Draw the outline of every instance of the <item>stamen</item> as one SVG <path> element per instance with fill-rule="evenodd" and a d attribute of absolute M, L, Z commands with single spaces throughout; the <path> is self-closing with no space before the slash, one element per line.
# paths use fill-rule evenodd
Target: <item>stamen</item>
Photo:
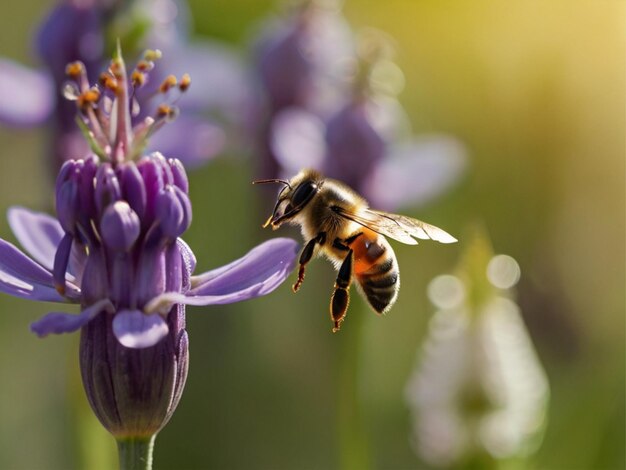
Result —
<path fill-rule="evenodd" d="M 151 62 L 158 60 L 162 57 L 162 53 L 159 49 L 151 50 L 149 49 L 144 52 L 144 59 L 147 61 L 153 61 Z"/>
<path fill-rule="evenodd" d="M 161 50 L 146 50 L 129 77 L 121 52 L 120 42 L 107 71 L 99 75 L 97 85 L 90 86 L 84 64 L 77 61 L 67 65 L 66 72 L 70 80 L 63 88 L 63 96 L 69 100 L 75 101 L 80 112 L 76 119 L 78 125 L 95 153 L 102 158 L 115 163 L 139 158 L 146 146 L 148 138 L 165 124 L 175 119 L 179 113 L 179 109 L 174 105 L 191 84 L 190 74 L 183 74 L 179 79 L 174 75 L 168 75 L 153 94 L 167 95 L 166 103 L 161 104 L 154 115 L 144 120 L 133 128 L 131 124 L 131 118 L 139 114 L 139 103 L 135 96 L 137 89 L 145 85 L 150 78 L 148 74 L 155 66 L 155 61 L 161 58 Z"/>
<path fill-rule="evenodd" d="M 169 90 L 177 85 L 177 78 L 173 75 L 168 75 L 163 81 L 160 86 L 159 88 L 159 92 L 163 94 L 167 93 Z"/>
<path fill-rule="evenodd" d="M 134 70 L 132 74 L 131 75 L 131 79 L 132 85 L 134 88 L 138 88 L 144 85 L 146 81 L 146 75 L 142 72 L 138 70 Z"/>
<path fill-rule="evenodd" d="M 162 104 L 158 107 L 157 112 L 157 116 L 161 118 L 166 116 L 169 114 L 170 110 L 170 109 L 169 105 L 166 104 Z"/>
<path fill-rule="evenodd" d="M 143 59 L 138 62 L 138 63 L 135 69 L 141 72 L 147 72 L 151 71 L 154 67 L 154 62 Z"/>
<path fill-rule="evenodd" d="M 181 92 L 185 92 L 189 87 L 191 84 L 191 78 L 189 74 L 185 72 L 181 78 L 179 84 L 179 88 Z"/>
<path fill-rule="evenodd" d="M 79 108 L 84 112 L 87 108 L 94 107 L 100 97 L 100 91 L 96 88 L 92 87 L 92 88 L 84 92 L 78 96 L 77 100 L 77 104 Z"/>
<path fill-rule="evenodd" d="M 109 90 L 114 93 L 117 93 L 118 87 L 118 81 L 109 73 L 102 73 L 99 80 L 100 84 L 105 88 Z"/>
<path fill-rule="evenodd" d="M 81 76 L 84 71 L 84 66 L 81 61 L 77 61 L 70 63 L 66 66 L 66 70 L 65 71 L 67 76 L 75 80 L 78 80 Z"/>
<path fill-rule="evenodd" d="M 120 80 L 124 78 L 124 65 L 120 58 L 116 58 L 111 61 L 109 70 L 112 75 L 117 79 Z"/>

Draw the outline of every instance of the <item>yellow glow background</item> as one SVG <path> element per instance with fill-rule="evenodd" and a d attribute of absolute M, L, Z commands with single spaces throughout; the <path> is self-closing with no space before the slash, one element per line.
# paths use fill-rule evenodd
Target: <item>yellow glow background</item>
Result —
<path fill-rule="evenodd" d="M 424 468 L 409 446 L 409 416 L 402 394 L 432 310 L 424 292 L 430 278 L 453 269 L 462 248 L 464 230 L 478 221 L 488 229 L 496 252 L 514 255 L 523 270 L 517 298 L 552 387 L 545 441 L 528 468 L 546 469 L 624 469 L 625 257 L 626 2 L 620 1 L 493 1 L 347 0 L 343 11 L 354 29 L 370 26 L 386 31 L 396 40 L 398 61 L 407 81 L 400 100 L 411 117 L 414 133 L 445 132 L 465 142 L 470 156 L 469 172 L 452 192 L 412 215 L 446 228 L 462 242 L 446 249 L 425 243 L 417 249 L 395 245 L 403 275 L 403 290 L 391 315 L 381 320 L 355 304 L 351 315 L 365 315 L 360 350 L 346 350 L 351 318 L 340 335 L 331 335 L 326 309 L 334 274 L 323 261 L 312 264 L 304 287 L 295 297 L 286 285 L 266 299 L 210 309 L 190 309 L 191 367 L 185 394 L 175 416 L 156 441 L 155 468 L 338 468 L 341 445 L 351 445 L 337 438 L 338 394 L 343 378 L 337 365 L 346 354 L 358 354 L 357 380 L 362 423 L 369 441 L 371 468 Z M 108 468 L 112 444 L 90 415 L 79 382 L 77 363 L 78 335 L 39 339 L 28 332 L 28 324 L 50 309 L 51 305 L 33 304 L 2 295 L 0 307 L 0 468 Z M 197 252 L 200 270 L 219 265 L 238 256 L 268 234 L 259 228 L 269 209 L 261 205 L 249 184 L 253 174 L 242 158 L 227 156 L 191 176 L 194 223 L 186 239 Z M 48 211 L 51 187 L 44 161 L 45 132 L 1 129 L 0 212 L 15 204 Z M 246 52 L 251 27 L 276 8 L 271 2 L 251 0 L 191 1 L 195 33 L 229 41 Z M 28 0 L 4 4 L 0 22 L 0 55 L 33 64 L 29 35 L 51 2 Z M 0 236 L 14 241 L 2 217 Z M 202 86 L 202 78 L 194 77 L 194 86 Z"/>

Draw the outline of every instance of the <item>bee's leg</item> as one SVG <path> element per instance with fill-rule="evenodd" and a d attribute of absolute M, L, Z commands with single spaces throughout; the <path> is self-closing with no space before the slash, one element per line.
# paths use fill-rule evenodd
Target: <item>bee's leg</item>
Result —
<path fill-rule="evenodd" d="M 333 247 L 343 251 L 347 251 L 350 249 L 350 245 L 359 237 L 364 234 L 362 232 L 358 232 L 345 239 L 336 238 L 333 242 Z"/>
<path fill-rule="evenodd" d="M 348 253 L 339 270 L 334 287 L 334 291 L 332 295 L 330 308 L 332 321 L 334 322 L 333 332 L 339 331 L 341 322 L 344 320 L 349 304 L 349 289 L 352 279 L 353 255 L 353 250 L 348 248 Z"/>
<path fill-rule="evenodd" d="M 305 246 L 301 253 L 299 261 L 299 267 L 298 276 L 297 280 L 293 286 L 292 289 L 294 293 L 298 291 L 302 284 L 304 279 L 305 269 L 306 265 L 312 258 L 315 250 L 316 244 L 324 245 L 326 239 L 326 235 L 324 232 L 320 232 L 317 236 L 309 241 Z"/>

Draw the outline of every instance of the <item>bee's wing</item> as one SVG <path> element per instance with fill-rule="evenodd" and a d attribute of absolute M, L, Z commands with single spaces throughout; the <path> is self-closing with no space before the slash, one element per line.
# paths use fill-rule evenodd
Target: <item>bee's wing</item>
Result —
<path fill-rule="evenodd" d="M 458 240 L 438 227 L 426 223 L 406 216 L 368 209 L 353 213 L 342 208 L 338 208 L 337 212 L 343 217 L 366 227 L 378 233 L 406 244 L 414 245 L 418 243 L 414 238 L 423 239 L 429 239 L 437 241 L 441 243 L 453 243 Z"/>

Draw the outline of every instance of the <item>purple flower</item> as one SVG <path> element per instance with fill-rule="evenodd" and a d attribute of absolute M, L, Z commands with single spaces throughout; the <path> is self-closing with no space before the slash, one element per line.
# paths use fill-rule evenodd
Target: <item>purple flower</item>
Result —
<path fill-rule="evenodd" d="M 176 155 L 189 167 L 200 165 L 222 152 L 227 142 L 227 135 L 216 119 L 209 119 L 209 114 L 219 115 L 221 121 L 228 122 L 239 118 L 248 87 L 238 58 L 228 48 L 207 41 L 190 44 L 186 39 L 187 18 L 186 5 L 181 0 L 136 0 L 127 4 L 120 2 L 65 0 L 51 10 L 40 26 L 36 36 L 36 50 L 46 70 L 32 70 L 8 59 L 0 58 L 0 123 L 11 126 L 26 127 L 48 124 L 52 130 L 53 143 L 50 158 L 54 174 L 66 160 L 86 158 L 90 151 L 74 121 L 75 108 L 60 95 L 65 81 L 65 65 L 72 61 L 82 61 L 89 76 L 94 76 L 106 63 L 108 55 L 105 46 L 121 35 L 122 43 L 127 42 L 137 49 L 148 43 L 166 53 L 169 58 L 168 70 L 174 73 L 192 72 L 208 85 L 201 92 L 193 93 L 181 100 L 179 106 L 187 111 L 184 119 L 173 123 L 162 135 L 158 135 L 150 142 L 151 148 Z M 138 98 L 144 113 L 151 109 L 149 99 L 155 90 L 152 84 L 148 84 Z M 133 34 L 145 28 L 146 22 L 149 26 L 138 44 Z M 156 85 L 164 78 L 155 73 L 153 78 Z M 144 115 L 132 116 L 135 121 L 141 120 Z M 206 70 L 216 71 L 207 77 Z"/>
<path fill-rule="evenodd" d="M 279 177 L 296 174 L 303 167 L 313 168 L 331 177 L 342 180 L 362 194 L 377 208 L 385 210 L 396 210 L 402 206 L 424 204 L 441 194 L 458 180 L 465 170 L 467 157 L 464 146 L 454 137 L 442 135 L 411 136 L 396 138 L 389 128 L 385 127 L 397 109 L 398 104 L 387 100 L 376 100 L 369 99 L 351 101 L 325 121 L 311 112 L 296 108 L 283 111 L 272 121 L 271 142 L 274 156 L 279 165 Z"/>
<path fill-rule="evenodd" d="M 340 7 L 333 2 L 312 0 L 303 2 L 288 16 L 280 20 L 269 21 L 257 42 L 255 49 L 257 75 L 265 96 L 266 104 L 272 114 L 289 107 L 296 106 L 321 110 L 329 105 L 338 94 L 346 64 L 354 55 L 354 47 L 350 30 L 340 12 Z"/>
<path fill-rule="evenodd" d="M 255 45 L 255 76 L 261 92 L 254 126 L 255 138 L 258 142 L 261 171 L 264 176 L 277 176 L 280 169 L 270 141 L 272 120 L 284 110 L 295 107 L 312 111 L 317 114 L 327 114 L 345 91 L 345 84 L 342 76 L 348 62 L 354 56 L 352 36 L 338 5 L 331 1 L 323 2 L 315 0 L 309 0 L 302 3 L 284 18 L 268 21 Z"/>
<path fill-rule="evenodd" d="M 155 115 L 147 117 L 135 126 L 131 126 L 132 95 L 147 79 L 159 54 L 149 50 L 130 75 L 118 53 L 97 86 L 90 86 L 83 63 L 71 63 L 66 69 L 71 82 L 65 87 L 65 96 L 75 101 L 79 114 L 77 121 L 88 139 L 93 153 L 88 158 L 67 161 L 59 171 L 55 191 L 57 218 L 18 207 L 10 209 L 8 217 L 13 232 L 30 257 L 8 242 L 0 238 L 0 291 L 25 299 L 80 304 L 81 313 L 51 312 L 31 325 L 31 330 L 40 336 L 81 331 L 80 364 L 88 398 L 101 423 L 117 438 L 152 436 L 167 422 L 180 398 L 187 373 L 188 341 L 185 325 L 185 305 L 205 306 L 243 301 L 267 294 L 280 285 L 292 269 L 297 249 L 296 243 L 289 239 L 275 239 L 259 245 L 237 261 L 195 276 L 196 258 L 181 237 L 192 221 L 192 206 L 188 195 L 189 183 L 182 163 L 156 152 L 141 156 L 148 138 L 177 115 L 176 108 L 166 101 L 159 106 Z M 180 78 L 168 77 L 161 86 L 175 88 L 182 94 L 189 88 L 190 78 L 185 75 Z"/>
<path fill-rule="evenodd" d="M 261 49 L 259 64 L 260 81 L 266 102 L 259 140 L 258 151 L 263 177 L 289 177 L 305 167 L 311 167 L 331 177 L 342 180 L 368 198 L 372 204 L 381 209 L 394 210 L 403 205 L 423 204 L 441 193 L 459 179 L 465 168 L 466 158 L 464 147 L 455 139 L 445 135 L 413 136 L 409 131 L 408 119 L 394 96 L 401 90 L 403 81 L 402 71 L 389 59 L 390 49 L 380 33 L 365 34 L 354 48 L 350 30 L 344 25 L 343 34 L 336 34 L 336 28 L 317 28 L 316 44 L 332 44 L 331 48 L 307 47 L 311 32 L 310 22 L 324 10 L 313 1 L 300 14 L 293 17 L 284 31 L 266 42 L 267 46 Z M 351 65 L 351 80 L 340 79 L 350 67 L 345 64 Z M 320 57 L 332 57 L 322 67 Z M 335 80 L 322 81 L 318 77 L 335 77 Z M 338 18 L 337 9 L 329 11 Z M 321 99 L 332 95 L 330 100 Z"/>

